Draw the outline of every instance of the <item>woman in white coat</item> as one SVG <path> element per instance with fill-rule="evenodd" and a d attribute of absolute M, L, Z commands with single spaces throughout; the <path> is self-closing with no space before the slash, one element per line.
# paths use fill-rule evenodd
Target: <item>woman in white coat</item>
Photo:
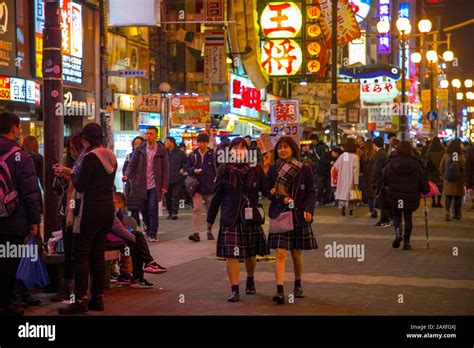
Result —
<path fill-rule="evenodd" d="M 359 157 L 356 155 L 357 147 L 353 139 L 349 139 L 345 147 L 345 152 L 338 158 L 331 171 L 337 171 L 338 174 L 333 173 L 333 177 L 337 175 L 337 181 L 336 185 L 335 198 L 338 202 L 338 205 L 341 210 L 342 217 L 346 215 L 346 206 L 349 210 L 349 216 L 353 216 L 354 202 L 350 200 L 350 190 L 358 189 L 360 165 Z"/>

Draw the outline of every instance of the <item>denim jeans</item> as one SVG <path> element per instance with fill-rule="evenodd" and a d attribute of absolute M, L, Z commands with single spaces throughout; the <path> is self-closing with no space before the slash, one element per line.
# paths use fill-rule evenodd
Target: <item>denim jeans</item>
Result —
<path fill-rule="evenodd" d="M 376 198 L 374 197 L 372 198 L 368 198 L 369 209 L 372 214 L 375 210 Z"/>
<path fill-rule="evenodd" d="M 147 234 L 150 236 L 156 236 L 159 227 L 158 214 L 158 208 L 157 195 L 156 188 L 152 188 L 154 189 L 147 190 L 147 198 L 141 201 L 140 205 L 140 209 L 147 229 Z"/>

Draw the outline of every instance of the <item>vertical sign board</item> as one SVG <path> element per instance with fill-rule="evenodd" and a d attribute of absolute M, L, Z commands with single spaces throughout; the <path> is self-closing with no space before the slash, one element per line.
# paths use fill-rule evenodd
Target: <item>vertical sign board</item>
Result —
<path fill-rule="evenodd" d="M 404 51 L 405 49 L 405 75 L 408 80 L 410 77 L 410 52 L 409 39 L 405 44 Z M 406 3 L 400 3 L 399 6 L 398 18 L 405 18 L 410 19 L 410 4 Z M 399 53 L 399 65 L 401 68 L 402 64 L 403 52 L 400 48 Z"/>
<path fill-rule="evenodd" d="M 378 34 L 378 54 L 389 54 L 391 50 L 390 30 L 388 33 L 384 35 Z M 390 17 L 390 12 L 391 5 L 390 0 L 379 0 L 379 9 L 378 7 L 379 20 L 386 21 L 390 23 L 391 15 Z"/>
<path fill-rule="evenodd" d="M 299 107 L 299 100 L 295 100 L 272 100 L 270 103 L 271 127 L 272 137 L 277 138 L 284 136 L 290 136 L 299 144 L 301 137 L 301 131 Z"/>
<path fill-rule="evenodd" d="M 361 37 L 350 42 L 349 41 L 348 48 L 349 52 L 348 57 L 348 61 L 349 59 L 348 65 L 352 65 L 358 63 L 363 64 L 361 65 L 366 65 L 366 33 L 364 29 L 362 32 L 361 30 Z"/>
<path fill-rule="evenodd" d="M 83 84 L 83 42 L 82 5 L 68 0 L 60 0 L 59 10 L 60 14 L 60 19 L 62 47 L 63 78 L 66 83 L 70 83 Z M 35 28 L 34 32 L 35 50 L 35 75 L 39 78 L 43 77 L 42 69 L 43 63 L 43 41 L 44 15 L 44 0 L 34 0 L 34 8 Z"/>
<path fill-rule="evenodd" d="M 225 35 L 225 30 L 219 30 L 217 31 L 205 31 L 205 45 L 204 68 L 204 84 L 226 84 L 226 58 Z"/>
<path fill-rule="evenodd" d="M 214 22 L 220 22 L 224 21 L 224 4 L 223 0 L 206 0 L 205 5 L 205 15 L 206 21 Z"/>
<path fill-rule="evenodd" d="M 245 77 L 239 76 L 231 73 L 230 90 L 230 102 L 231 106 L 230 111 L 232 114 L 254 118 L 259 118 L 261 111 L 261 105 L 264 98 L 265 89 L 256 89 L 251 80 Z"/>
<path fill-rule="evenodd" d="M 15 0 L 5 0 L 0 3 L 0 74 L 9 75 L 16 75 L 15 59 L 16 57 L 16 35 L 15 20 L 16 16 L 15 9 Z"/>

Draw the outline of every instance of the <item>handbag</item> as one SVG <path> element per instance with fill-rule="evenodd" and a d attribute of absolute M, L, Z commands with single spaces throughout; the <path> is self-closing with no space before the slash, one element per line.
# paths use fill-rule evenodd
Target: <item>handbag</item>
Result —
<path fill-rule="evenodd" d="M 36 248 L 38 255 L 38 259 L 34 261 L 30 255 L 26 255 L 21 259 L 16 275 L 16 279 L 24 285 L 28 289 L 36 289 L 45 288 L 50 282 L 48 274 L 44 260 L 41 253 L 41 248 L 37 244 L 37 237 L 31 237 L 28 244 L 28 248 Z"/>
<path fill-rule="evenodd" d="M 349 200 L 352 201 L 361 201 L 362 199 L 362 191 L 358 189 L 353 189 L 351 190 L 350 191 L 350 195 Z"/>
<path fill-rule="evenodd" d="M 284 212 L 283 212 L 279 214 L 276 218 L 270 218 L 269 229 L 269 233 L 271 234 L 275 234 L 287 232 L 291 231 L 294 229 L 293 220 L 293 214 L 292 210 Z"/>
<path fill-rule="evenodd" d="M 184 181 L 186 189 L 191 197 L 198 191 L 200 187 L 200 183 L 199 179 L 194 176 L 190 175 L 188 175 Z"/>

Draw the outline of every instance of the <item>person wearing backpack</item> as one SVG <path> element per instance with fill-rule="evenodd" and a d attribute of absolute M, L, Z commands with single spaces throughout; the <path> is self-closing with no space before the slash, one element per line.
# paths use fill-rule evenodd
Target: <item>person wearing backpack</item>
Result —
<path fill-rule="evenodd" d="M 455 139 L 448 145 L 447 152 L 443 157 L 440 164 L 440 173 L 442 173 L 444 179 L 443 188 L 443 193 L 446 197 L 445 205 L 446 213 L 445 221 L 451 221 L 450 211 L 451 209 L 451 205 L 454 204 L 453 210 L 454 212 L 453 219 L 459 221 L 461 218 L 462 197 L 464 196 L 464 176 L 465 158 L 462 151 L 462 145 L 460 139 Z"/>
<path fill-rule="evenodd" d="M 18 246 L 25 244 L 25 238 L 29 233 L 36 236 L 41 220 L 41 198 L 38 183 L 38 178 L 32 157 L 18 145 L 21 133 L 20 120 L 16 114 L 6 112 L 0 114 L 0 245 Z M 0 315 L 23 315 L 23 310 L 12 305 L 12 298 L 16 282 L 16 274 L 21 258 L 13 257 L 0 257 Z"/>

